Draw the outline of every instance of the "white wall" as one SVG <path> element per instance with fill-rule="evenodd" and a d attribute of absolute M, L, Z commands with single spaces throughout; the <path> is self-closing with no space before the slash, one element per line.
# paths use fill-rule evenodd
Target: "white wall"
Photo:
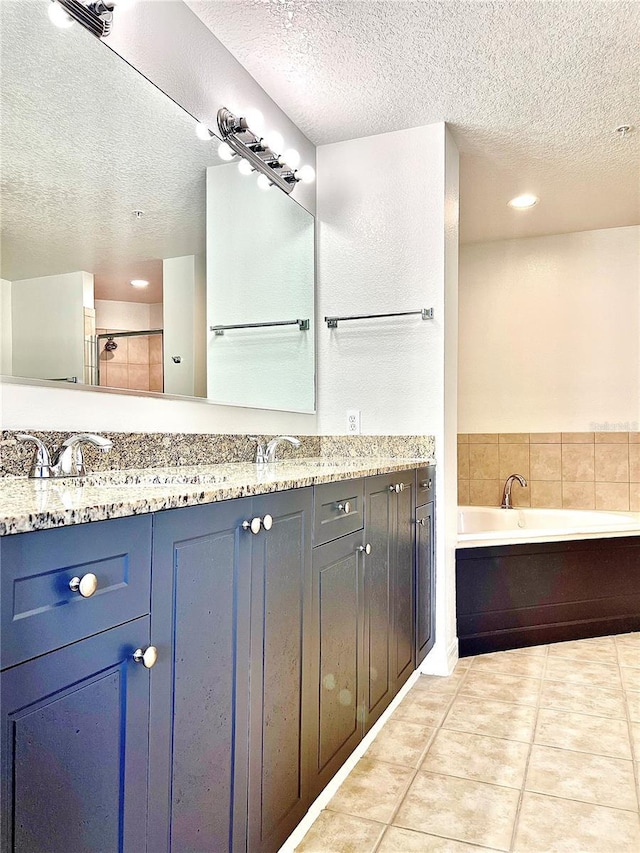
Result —
<path fill-rule="evenodd" d="M 12 375 L 12 334 L 11 311 L 11 282 L 0 278 L 0 375 Z"/>
<path fill-rule="evenodd" d="M 346 409 L 360 409 L 363 434 L 435 434 L 438 463 L 437 483 L 438 639 L 427 666 L 442 673 L 456 653 L 454 575 L 455 511 L 456 502 L 456 386 L 458 152 L 443 123 L 318 147 L 318 317 L 413 310 L 434 307 L 435 319 L 427 322 L 415 317 L 346 322 L 333 331 L 320 321 L 318 325 L 318 430 L 325 435 L 346 432 Z"/>
<path fill-rule="evenodd" d="M 192 255 L 184 257 L 165 259 L 163 265 L 164 388 L 166 393 L 205 397 L 207 392 L 205 365 L 206 348 L 205 335 L 205 287 L 204 258 Z M 182 360 L 176 364 L 172 357 L 178 357 Z"/>
<path fill-rule="evenodd" d="M 303 332 L 296 326 L 226 331 L 223 336 L 207 331 L 208 397 L 221 403 L 267 407 L 300 412 L 313 412 L 315 408 L 314 237 L 313 216 L 275 188 L 264 192 L 257 185 L 255 176 L 240 176 L 236 165 L 232 163 L 207 169 L 207 330 L 212 325 L 240 324 L 302 319 L 309 320 L 310 328 Z M 216 201 L 220 196 L 228 200 L 223 208 Z"/>
<path fill-rule="evenodd" d="M 88 295 L 92 289 L 93 277 L 84 271 L 67 274 L 26 279 L 14 282 L 11 291 L 12 357 L 12 371 L 15 376 L 45 379 L 55 379 L 75 376 L 82 383 L 84 375 L 84 319 L 83 308 Z"/>
<path fill-rule="evenodd" d="M 640 226 L 468 245 L 461 247 L 460 264 L 459 432 L 511 432 L 590 431 L 605 423 L 622 430 L 637 429 L 640 415 Z"/>
<path fill-rule="evenodd" d="M 103 329 L 129 331 L 143 331 L 158 327 L 152 324 L 151 312 L 153 304 L 111 300 L 95 300 L 96 318 L 96 328 Z"/>

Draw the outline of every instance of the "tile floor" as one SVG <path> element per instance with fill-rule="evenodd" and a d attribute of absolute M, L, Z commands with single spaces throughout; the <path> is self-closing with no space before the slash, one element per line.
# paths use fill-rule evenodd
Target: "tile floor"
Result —
<path fill-rule="evenodd" d="M 450 678 L 421 676 L 297 848 L 298 853 L 407 853 L 418 850 L 442 853 L 479 853 L 491 851 L 522 853 L 640 853 L 640 632 L 483 655 L 461 660 Z"/>

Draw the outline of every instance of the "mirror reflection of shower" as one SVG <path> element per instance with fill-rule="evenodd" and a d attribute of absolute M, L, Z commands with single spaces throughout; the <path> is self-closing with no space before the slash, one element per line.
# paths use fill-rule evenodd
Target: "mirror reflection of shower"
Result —
<path fill-rule="evenodd" d="M 163 329 L 131 331 L 96 329 L 95 360 L 96 372 L 94 384 L 106 387 L 134 390 L 164 392 L 163 366 Z"/>

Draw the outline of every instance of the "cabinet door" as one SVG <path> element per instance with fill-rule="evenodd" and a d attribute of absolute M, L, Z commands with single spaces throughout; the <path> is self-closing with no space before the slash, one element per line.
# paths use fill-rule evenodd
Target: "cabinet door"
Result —
<path fill-rule="evenodd" d="M 434 504 L 430 503 L 416 510 L 417 527 L 416 552 L 416 613 L 415 617 L 416 627 L 416 667 L 420 664 L 434 645 L 435 639 L 435 581 L 434 548 Z"/>
<path fill-rule="evenodd" d="M 390 490 L 396 482 L 396 475 L 383 475 L 369 478 L 365 482 L 365 542 L 371 546 L 371 554 L 364 558 L 364 614 L 363 697 L 365 731 L 369 730 L 388 705 L 393 697 L 393 681 L 391 657 L 392 591 L 391 563 L 393 556 L 393 532 L 396 494 Z"/>
<path fill-rule="evenodd" d="M 150 804 L 149 853 L 205 853 L 245 849 L 250 578 L 249 567 L 249 534 L 242 530 L 241 521 L 250 516 L 251 499 L 161 512 L 155 516 L 152 591 L 152 627 L 160 655 L 151 680 Z"/>
<path fill-rule="evenodd" d="M 249 534 L 252 548 L 251 665 L 250 747 L 249 760 L 249 826 L 248 849 L 252 852 L 277 850 L 303 816 L 308 805 L 308 769 L 304 735 L 308 729 L 306 704 L 303 700 L 307 686 L 303 663 L 303 647 L 310 604 L 312 505 L 312 489 L 300 489 L 254 498 L 252 515 L 263 518 L 267 513 L 273 517 L 273 526 L 254 535 Z"/>
<path fill-rule="evenodd" d="M 149 644 L 149 617 L 143 617 L 4 671 L 1 677 L 2 765 L 1 774 L 2 850 L 17 853 L 115 853 L 139 853 L 146 850 L 146 826 L 149 690 L 149 671 L 131 659 L 136 647 Z"/>
<path fill-rule="evenodd" d="M 360 741 L 362 728 L 358 705 L 361 689 L 359 679 L 363 648 L 363 572 L 359 569 L 363 559 L 359 550 L 363 543 L 363 535 L 361 531 L 314 549 L 312 572 L 312 617 L 306 633 L 309 640 L 310 701 L 309 740 L 310 755 L 311 797 L 316 796 L 342 765 Z"/>
<path fill-rule="evenodd" d="M 415 471 L 395 473 L 394 481 L 402 487 L 401 491 L 392 495 L 391 500 L 394 512 L 392 551 L 393 624 L 392 631 L 392 644 L 393 690 L 394 696 L 414 670 L 415 651 L 414 634 L 414 599 L 415 499 Z"/>

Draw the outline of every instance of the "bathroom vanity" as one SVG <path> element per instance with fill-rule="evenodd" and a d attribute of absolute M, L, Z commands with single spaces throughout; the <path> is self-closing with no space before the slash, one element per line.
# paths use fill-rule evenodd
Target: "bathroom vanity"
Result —
<path fill-rule="evenodd" d="M 16 515 L 4 531 L 68 524 L 0 538 L 2 631 L 2 849 L 18 853 L 86 851 L 277 851 L 315 797 L 350 754 L 434 644 L 433 468 L 402 460 L 353 460 L 337 467 L 317 461 L 274 476 L 240 475 L 256 465 L 223 466 L 227 478 L 216 486 L 103 485 L 101 506 L 85 498 L 86 510 Z M 170 509 L 180 501 L 195 505 Z"/>

